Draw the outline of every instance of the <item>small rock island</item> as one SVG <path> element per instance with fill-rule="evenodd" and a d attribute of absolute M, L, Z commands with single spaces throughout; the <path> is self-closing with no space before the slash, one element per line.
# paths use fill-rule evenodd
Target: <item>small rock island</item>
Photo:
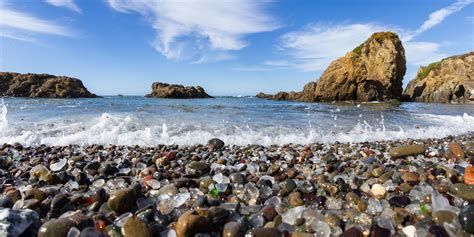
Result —
<path fill-rule="evenodd" d="M 152 92 L 145 97 L 154 98 L 160 98 L 181 99 L 185 99 L 208 98 L 213 98 L 212 96 L 208 95 L 202 87 L 198 86 L 194 87 L 190 86 L 185 87 L 181 85 L 173 84 L 169 84 L 156 82 L 152 84 Z"/>
<path fill-rule="evenodd" d="M 98 96 L 88 91 L 88 90 L 83 84 L 81 80 L 74 78 L 63 76 L 56 76 L 48 74 L 36 74 L 30 73 L 24 74 L 12 72 L 0 72 L 0 96 L 15 97 L 40 98 L 97 98 Z"/>

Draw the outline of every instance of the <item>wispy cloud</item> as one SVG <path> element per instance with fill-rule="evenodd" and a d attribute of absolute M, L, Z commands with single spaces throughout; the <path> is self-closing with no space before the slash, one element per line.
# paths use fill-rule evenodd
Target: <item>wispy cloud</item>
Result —
<path fill-rule="evenodd" d="M 404 43 L 404 46 L 408 63 L 416 66 L 423 65 L 427 65 L 432 62 L 442 60 L 440 59 L 444 58 L 448 56 L 444 53 L 440 52 L 439 48 L 440 48 L 441 44 L 436 43 L 432 42 L 412 41 L 408 41 Z"/>
<path fill-rule="evenodd" d="M 81 9 L 79 7 L 74 1 L 75 0 L 43 0 L 47 3 L 54 6 L 59 7 L 63 7 L 76 12 L 81 13 Z"/>
<path fill-rule="evenodd" d="M 115 10 L 126 13 L 136 12 L 147 18 L 156 32 L 156 39 L 152 44 L 155 49 L 170 60 L 189 61 L 198 63 L 228 59 L 229 52 L 239 50 L 250 44 L 244 38 L 250 34 L 271 31 L 279 27 L 271 16 L 263 10 L 268 1 L 236 0 L 217 1 L 213 0 L 191 1 L 157 0 L 108 0 L 109 5 Z"/>
<path fill-rule="evenodd" d="M 9 8 L 3 1 L 0 5 L 0 36 L 18 40 L 27 41 L 35 41 L 32 37 L 26 35 L 35 34 L 47 34 L 63 36 L 71 36 L 74 34 L 69 30 L 51 21 L 44 20 L 26 13 L 18 11 Z"/>
<path fill-rule="evenodd" d="M 468 5 L 473 3 L 474 1 L 474 0 L 457 0 L 457 1 L 450 5 L 444 8 L 442 8 L 430 14 L 428 18 L 410 37 L 413 37 L 430 29 L 439 24 L 447 17 L 461 10 Z"/>

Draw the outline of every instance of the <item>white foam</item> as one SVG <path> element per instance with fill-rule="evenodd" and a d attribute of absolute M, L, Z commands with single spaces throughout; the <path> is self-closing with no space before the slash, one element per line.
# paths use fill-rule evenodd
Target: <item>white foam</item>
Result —
<path fill-rule="evenodd" d="M 4 102 L 3 97 L 1 100 L 1 106 L 2 106 L 0 118 L 0 132 L 5 132 L 8 128 L 8 123 L 7 114 L 8 112 L 6 104 Z"/>
<path fill-rule="evenodd" d="M 298 144 L 344 142 L 356 142 L 384 140 L 437 138 L 474 132 L 474 117 L 465 113 L 461 116 L 422 114 L 409 115 L 414 119 L 428 125 L 418 128 L 411 126 L 386 128 L 387 120 L 382 116 L 378 121 L 371 124 L 365 121 L 359 122 L 351 128 L 347 128 L 343 121 L 335 116 L 325 122 L 331 124 L 316 124 L 307 123 L 297 128 L 278 125 L 272 126 L 260 126 L 245 124 L 240 125 L 230 124 L 228 122 L 218 123 L 188 120 L 182 121 L 175 118 L 154 118 L 146 120 L 131 114 L 114 114 L 104 113 L 100 116 L 78 116 L 71 120 L 58 119 L 54 121 L 39 121 L 34 125 L 19 122 L 9 123 L 7 116 L 7 107 L 2 101 L 2 107 L 0 119 L 0 144 L 18 142 L 24 145 L 62 145 L 77 144 L 81 145 L 96 144 L 138 145 L 153 146 L 159 144 L 173 144 L 186 145 L 201 144 L 214 137 L 218 137 L 228 144 L 244 145 L 251 144 L 258 144 L 265 145 L 294 143 Z"/>

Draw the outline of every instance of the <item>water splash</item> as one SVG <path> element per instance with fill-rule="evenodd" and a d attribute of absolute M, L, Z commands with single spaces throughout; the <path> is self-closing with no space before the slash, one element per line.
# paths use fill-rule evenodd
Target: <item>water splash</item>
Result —
<path fill-rule="evenodd" d="M 2 109 L 1 107 L 0 124 L 0 134 L 3 133 L 5 133 L 8 129 L 8 122 L 7 115 L 8 111 L 7 106 L 5 103 L 3 98 L 1 99 L 1 103 Z"/>
<path fill-rule="evenodd" d="M 275 127 L 270 126 L 262 128 L 246 125 L 225 126 L 220 124 L 188 124 L 174 123 L 170 121 L 161 125 L 156 125 L 145 123 L 140 119 L 130 115 L 126 116 L 103 114 L 99 118 L 89 119 L 89 122 L 80 121 L 69 123 L 65 126 L 57 126 L 47 129 L 43 123 L 39 129 L 17 130 L 0 136 L 0 143 L 9 143 L 18 142 L 29 145 L 45 144 L 50 145 L 62 145 L 77 144 L 81 145 L 96 144 L 141 145 L 151 146 L 159 144 L 169 144 L 188 145 L 201 144 L 214 137 L 219 137 L 228 144 L 244 145 L 251 144 L 258 144 L 265 145 L 294 143 L 298 144 L 344 142 L 355 142 L 389 140 L 412 138 L 416 139 L 429 138 L 439 138 L 449 135 L 462 134 L 474 130 L 474 117 L 467 114 L 460 116 L 428 115 L 418 114 L 418 119 L 428 120 L 436 123 L 436 125 L 419 128 L 402 128 L 401 126 L 389 129 L 385 127 L 386 121 L 382 118 L 379 123 L 371 124 L 366 121 L 359 122 L 354 127 L 347 129 L 325 130 L 319 126 L 315 126 L 303 128 Z"/>
<path fill-rule="evenodd" d="M 395 107 L 383 104 L 369 103 L 360 105 L 306 104 L 288 102 L 260 100 L 244 98 L 238 99 L 222 99 L 195 101 L 152 100 L 140 98 L 120 98 L 105 100 L 34 100 L 6 99 L 0 103 L 0 144 L 18 142 L 24 145 L 63 145 L 76 144 L 80 145 L 97 144 L 137 145 L 152 146 L 159 144 L 193 145 L 206 143 L 210 138 L 219 137 L 228 144 L 242 145 L 253 144 L 268 145 L 294 143 L 298 144 L 392 140 L 407 139 L 437 138 L 474 132 L 474 108 L 458 105 L 405 104 Z M 114 101 L 112 106 L 110 100 Z M 463 114 L 458 111 L 467 112 Z"/>

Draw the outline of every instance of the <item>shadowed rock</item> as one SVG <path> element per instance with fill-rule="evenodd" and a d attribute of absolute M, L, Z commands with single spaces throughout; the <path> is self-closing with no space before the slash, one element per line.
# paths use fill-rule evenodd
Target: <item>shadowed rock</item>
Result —
<path fill-rule="evenodd" d="M 24 74 L 9 72 L 0 72 L 0 96 L 20 97 L 41 98 L 96 98 L 98 96 L 88 91 L 83 84 L 81 80 L 64 76 L 57 76 L 46 74 L 31 74 L 33 73 Z"/>
<path fill-rule="evenodd" d="M 463 103 L 471 101 L 474 101 L 474 51 L 466 54 L 446 58 L 438 62 L 432 63 L 425 67 L 420 68 L 416 77 L 408 85 L 404 93 L 405 93 L 408 100 L 420 102 L 426 102 L 447 103 L 452 102 Z"/>
<path fill-rule="evenodd" d="M 201 98 L 214 98 L 207 94 L 203 88 L 199 86 L 193 87 L 185 87 L 181 85 L 161 83 L 157 82 L 152 84 L 152 92 L 145 97 L 164 98 L 186 99 Z"/>

